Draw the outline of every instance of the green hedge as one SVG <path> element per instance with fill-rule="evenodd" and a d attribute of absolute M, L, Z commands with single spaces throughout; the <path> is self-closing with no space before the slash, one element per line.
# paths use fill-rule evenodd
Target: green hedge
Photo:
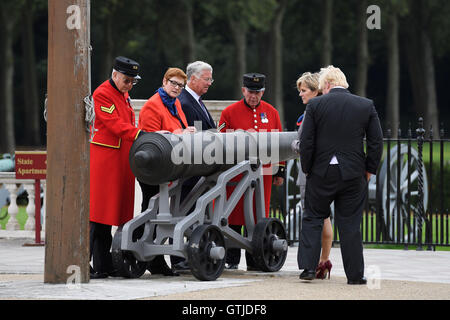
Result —
<path fill-rule="evenodd" d="M 429 163 L 425 163 L 426 168 L 429 187 L 429 204 L 432 203 L 433 208 L 428 207 L 432 209 L 432 213 L 439 212 L 441 204 L 441 173 L 440 164 L 433 161 L 432 174 L 431 178 L 430 171 L 430 167 Z M 450 208 L 450 163 L 448 162 L 444 167 L 442 172 L 444 185 L 442 195 L 443 193 L 444 207 L 444 212 Z"/>

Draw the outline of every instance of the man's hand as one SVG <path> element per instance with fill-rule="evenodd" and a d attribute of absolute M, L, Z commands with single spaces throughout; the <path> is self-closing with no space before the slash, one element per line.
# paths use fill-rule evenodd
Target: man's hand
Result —
<path fill-rule="evenodd" d="M 372 174 L 366 171 L 366 175 L 367 183 L 370 179 Z"/>
<path fill-rule="evenodd" d="M 284 179 L 285 178 L 281 177 L 274 176 L 273 179 L 273 185 L 277 186 L 281 186 L 283 184 L 284 180 Z"/>

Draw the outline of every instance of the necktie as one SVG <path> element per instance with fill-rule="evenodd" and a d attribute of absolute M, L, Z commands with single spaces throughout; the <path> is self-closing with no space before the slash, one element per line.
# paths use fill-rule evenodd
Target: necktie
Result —
<path fill-rule="evenodd" d="M 205 105 L 204 104 L 201 98 L 199 98 L 199 103 L 201 106 L 201 107 L 207 118 L 208 119 L 209 119 L 209 115 Z"/>

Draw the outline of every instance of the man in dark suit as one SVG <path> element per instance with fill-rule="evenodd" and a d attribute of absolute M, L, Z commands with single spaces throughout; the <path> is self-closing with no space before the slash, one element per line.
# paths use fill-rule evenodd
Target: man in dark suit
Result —
<path fill-rule="evenodd" d="M 216 126 L 209 112 L 203 102 L 201 97 L 206 93 L 213 82 L 212 74 L 213 70 L 210 65 L 202 61 L 196 61 L 189 64 L 187 67 L 186 73 L 188 78 L 187 85 L 182 91 L 178 98 L 180 101 L 189 126 L 195 126 L 198 131 L 211 129 L 215 129 Z"/>
<path fill-rule="evenodd" d="M 328 217 L 330 204 L 335 201 L 335 220 L 339 232 L 341 252 L 348 284 L 365 284 L 363 250 L 360 226 L 364 206 L 367 194 L 367 183 L 371 174 L 376 174 L 383 148 L 382 132 L 378 116 L 372 101 L 352 94 L 347 90 L 348 86 L 345 76 L 339 68 L 330 66 L 321 70 L 319 84 L 324 95 L 312 99 L 308 103 L 300 140 L 301 167 L 307 176 L 305 203 L 305 212 L 303 217 L 298 256 L 299 269 L 305 269 L 300 275 L 301 280 L 311 280 L 315 278 L 315 272 L 320 255 L 323 220 Z M 366 137 L 367 148 L 365 153 L 363 138 Z"/>
<path fill-rule="evenodd" d="M 197 61 L 190 63 L 187 67 L 186 74 L 188 79 L 186 87 L 182 91 L 178 98 L 180 100 L 182 108 L 187 120 L 188 126 L 194 126 L 198 131 L 212 129 L 216 129 L 215 123 L 209 112 L 203 102 L 201 98 L 208 90 L 211 85 L 214 81 L 212 77 L 213 68 L 208 63 L 201 61 Z M 181 192 L 180 201 L 183 201 L 198 181 L 200 177 L 193 177 L 184 182 Z M 177 271 L 187 270 L 189 267 L 184 259 L 176 256 L 170 256 L 172 268 Z"/>

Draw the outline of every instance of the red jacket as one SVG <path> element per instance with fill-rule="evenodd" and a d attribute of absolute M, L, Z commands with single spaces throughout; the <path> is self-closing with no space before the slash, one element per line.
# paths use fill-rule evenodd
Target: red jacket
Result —
<path fill-rule="evenodd" d="M 167 108 L 163 103 L 159 94 L 160 93 L 155 93 L 144 105 L 141 110 L 139 114 L 139 128 L 145 131 L 151 132 L 155 131 L 166 130 L 172 132 L 178 133 L 178 131 L 183 130 L 183 128 L 179 120 L 174 116 L 170 112 Z M 182 109 L 180 101 L 176 98 L 175 104 L 178 114 L 183 123 L 186 128 L 187 126 L 187 121 L 184 113 Z"/>
<path fill-rule="evenodd" d="M 90 159 L 90 221 L 96 222 L 108 225 L 121 225 L 133 218 L 134 210 L 134 200 L 135 178 L 131 171 L 128 158 L 130 147 L 140 131 L 135 124 L 135 115 L 130 103 L 128 93 L 121 93 L 107 80 L 96 89 L 93 95 L 95 114 L 95 120 L 91 132 Z"/>
<path fill-rule="evenodd" d="M 276 130 L 281 132 L 282 128 L 278 112 L 272 105 L 263 101 L 254 109 L 246 105 L 242 99 L 224 109 L 219 120 L 218 130 L 225 133 L 227 129 L 238 130 L 236 129 L 247 130 L 251 129 L 257 131 L 265 130 L 267 131 Z M 243 197 L 242 197 L 229 217 L 229 225 L 245 225 L 243 207 Z M 265 174 L 263 178 L 265 203 L 265 212 L 267 218 L 269 214 L 272 181 L 272 175 Z M 227 188 L 227 197 L 232 193 L 235 187 L 231 186 Z M 235 182 L 241 181 L 241 174 L 231 181 Z"/>

